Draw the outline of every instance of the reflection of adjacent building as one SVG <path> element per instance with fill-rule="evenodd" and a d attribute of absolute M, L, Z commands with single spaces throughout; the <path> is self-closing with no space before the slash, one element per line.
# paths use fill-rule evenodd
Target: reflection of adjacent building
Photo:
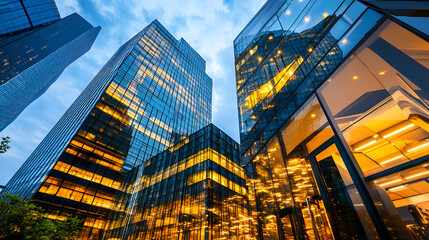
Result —
<path fill-rule="evenodd" d="M 122 192 L 121 186 L 126 173 L 152 156 L 164 150 L 183 138 L 209 123 L 211 118 L 211 80 L 205 73 L 205 61 L 182 39 L 177 41 L 159 22 L 155 20 L 120 48 L 107 63 L 13 177 L 6 186 L 5 192 L 15 193 L 27 198 L 31 198 L 42 205 L 49 213 L 50 218 L 63 220 L 68 214 L 76 214 L 84 220 L 84 228 L 78 236 L 82 239 L 99 239 L 106 224 L 107 216 L 110 211 L 120 210 L 122 205 L 114 204 L 115 196 Z"/>
<path fill-rule="evenodd" d="M 7 127 L 28 105 L 43 94 L 58 78 L 67 66 L 87 52 L 91 47 L 101 28 L 93 26 L 80 16 L 75 13 L 61 19 L 55 4 L 54 0 L 24 1 L 13 0 L 0 3 L 0 58 L 1 62 L 0 71 L 0 131 Z"/>
<path fill-rule="evenodd" d="M 337 21 L 339 17 L 325 15 L 322 21 L 315 26 L 297 33 L 285 30 L 279 30 L 265 31 L 257 35 L 251 46 L 236 59 L 238 101 L 240 113 L 241 138 L 243 150 L 250 147 L 254 138 L 264 129 L 265 138 L 270 138 L 269 134 L 279 127 L 280 121 L 268 124 L 272 118 L 286 119 L 293 113 L 289 111 L 280 111 L 285 101 L 297 104 L 304 101 L 311 91 L 297 95 L 292 94 L 306 78 L 311 78 L 311 86 L 317 86 L 329 74 L 329 70 L 335 67 L 343 56 L 341 49 L 336 45 L 337 41 L 328 31 L 330 26 Z M 333 49 L 320 65 L 316 65 L 329 48 Z M 309 77 L 303 69 L 308 69 L 315 66 Z"/>
<path fill-rule="evenodd" d="M 269 1 L 235 40 L 235 49 L 242 149 L 242 163 L 249 176 L 248 182 L 250 211 L 255 220 L 251 222 L 252 232 L 261 239 L 428 239 L 429 182 L 429 132 L 429 91 L 426 77 L 429 72 L 429 65 L 426 56 L 429 51 L 428 36 L 414 30 L 390 16 L 369 8 L 360 2 L 350 3 L 319 0 L 309 4 L 305 1 L 287 1 L 275 10 L 269 7 L 280 1 Z M 302 45 L 289 41 L 291 46 L 300 46 L 292 51 L 282 48 L 282 41 L 275 42 L 277 35 L 301 35 L 308 30 L 317 28 L 319 34 L 313 34 L 315 42 L 305 40 Z M 275 63 L 274 73 L 259 70 L 267 62 Z M 283 72 L 286 76 L 290 68 L 291 75 L 283 86 L 277 74 Z M 289 60 L 281 64 L 277 64 L 276 56 Z M 316 49 L 324 40 L 329 40 L 325 48 Z M 271 44 L 265 44 L 260 39 L 271 40 Z M 254 23 L 255 19 L 267 24 Z M 335 56 L 334 62 L 329 56 Z M 293 82 L 301 76 L 301 80 Z"/>
<path fill-rule="evenodd" d="M 249 220 L 247 208 L 247 190 L 245 180 L 245 174 L 239 163 L 239 146 L 236 142 L 216 127 L 210 124 L 168 149 L 151 158 L 143 164 L 135 168 L 131 171 L 122 187 L 126 191 L 117 200 L 122 211 L 111 215 L 105 238 L 110 239 L 123 239 L 125 235 L 127 239 L 238 239 L 250 237 Z"/>

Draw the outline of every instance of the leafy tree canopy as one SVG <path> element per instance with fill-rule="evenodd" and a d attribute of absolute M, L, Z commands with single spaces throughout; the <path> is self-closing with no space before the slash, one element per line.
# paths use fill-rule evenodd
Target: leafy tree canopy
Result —
<path fill-rule="evenodd" d="M 2 141 L 0 143 L 0 153 L 5 153 L 8 149 L 12 148 L 9 146 L 10 140 L 9 141 L 10 137 L 8 136 L 6 137 L 2 137 Z"/>
<path fill-rule="evenodd" d="M 17 195 L 5 194 L 0 197 L 0 239 L 5 240 L 22 240 L 26 239 L 43 240 L 66 240 L 75 239 L 82 227 L 83 220 L 78 219 L 77 217 L 68 216 L 65 221 L 47 219 L 47 213 L 43 213 L 43 209 L 30 200 L 24 200 Z"/>

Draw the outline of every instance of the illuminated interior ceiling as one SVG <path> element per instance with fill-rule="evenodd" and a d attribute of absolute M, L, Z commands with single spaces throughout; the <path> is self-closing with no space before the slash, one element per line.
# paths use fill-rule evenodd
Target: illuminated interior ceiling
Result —
<path fill-rule="evenodd" d="M 244 106 L 248 110 L 252 108 L 256 105 L 262 100 L 274 94 L 273 88 L 275 88 L 277 94 L 286 84 L 296 71 L 303 61 L 303 57 L 299 57 L 298 59 L 293 61 L 281 71 L 271 80 L 262 85 L 256 90 L 251 93 L 245 100 Z"/>

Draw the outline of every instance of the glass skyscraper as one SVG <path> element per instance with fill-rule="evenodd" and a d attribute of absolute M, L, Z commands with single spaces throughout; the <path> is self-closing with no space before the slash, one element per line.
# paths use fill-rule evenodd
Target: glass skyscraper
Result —
<path fill-rule="evenodd" d="M 76 13 L 60 19 L 54 1 L 42 1 L 29 0 L 25 1 L 10 1 L 0 4 L 0 53 L 0 59 L 1 63 L 0 70 L 0 131 L 7 127 L 28 105 L 43 94 L 58 78 L 67 66 L 89 51 L 101 28 L 93 26 Z"/>
<path fill-rule="evenodd" d="M 125 174 L 154 155 L 179 142 L 187 136 L 211 122 L 212 79 L 205 73 L 205 61 L 188 44 L 184 39 L 177 40 L 156 20 L 119 48 L 17 172 L 8 183 L 4 192 L 15 193 L 27 198 L 32 198 L 48 211 L 52 219 L 60 219 L 70 213 L 78 215 L 85 220 L 83 231 L 79 234 L 80 238 L 99 238 L 107 219 L 107 214 L 113 206 L 115 197 L 119 192 Z"/>
<path fill-rule="evenodd" d="M 0 37 L 7 35 L 11 35 L 16 33 L 22 31 L 33 29 L 53 22 L 60 19 L 60 16 L 54 0 L 3 0 L 0 5 Z"/>
<path fill-rule="evenodd" d="M 122 194 L 117 197 L 115 210 L 109 219 L 109 223 L 106 229 L 105 239 L 240 239 L 250 238 L 250 233 L 247 200 L 246 176 L 239 163 L 239 145 L 231 138 L 212 124 L 210 124 L 168 149 L 151 158 L 130 172 L 121 186 Z"/>
<path fill-rule="evenodd" d="M 269 0 L 234 41 L 241 142 L 241 163 L 249 177 L 248 185 L 252 230 L 259 239 L 428 239 L 429 203 L 429 97 L 429 90 L 426 78 L 429 74 L 429 65 L 425 56 L 429 50 L 429 36 L 405 24 L 376 6 L 366 5 L 361 1 L 341 0 Z"/>

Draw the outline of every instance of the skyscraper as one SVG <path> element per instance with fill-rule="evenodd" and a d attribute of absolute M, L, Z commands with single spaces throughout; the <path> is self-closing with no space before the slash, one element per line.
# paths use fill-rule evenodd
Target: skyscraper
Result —
<path fill-rule="evenodd" d="M 60 15 L 57 8 L 54 0 L 4 0 L 0 6 L 0 37 L 7 35 L 12 35 L 20 31 L 24 31 L 37 28 L 44 25 L 51 23 L 60 19 Z"/>
<path fill-rule="evenodd" d="M 122 45 L 91 82 L 8 183 L 4 192 L 17 193 L 24 197 L 30 197 L 35 200 L 50 212 L 52 218 L 58 218 L 70 213 L 77 214 L 85 219 L 85 229 L 80 233 L 81 238 L 98 237 L 104 227 L 107 215 L 113 204 L 114 196 L 118 194 L 123 175 L 134 167 L 211 122 L 211 101 L 212 81 L 205 72 L 205 62 L 183 39 L 177 40 L 156 20 L 123 45 Z"/>
<path fill-rule="evenodd" d="M 258 234 L 258 239 L 425 239 L 429 235 L 427 224 L 429 217 L 428 147 L 429 131 L 429 88 L 424 78 L 429 72 L 429 66 L 424 56 L 429 50 L 429 36 L 407 25 L 377 6 L 388 4 L 391 12 L 409 13 L 418 8 L 407 1 L 333 1 L 329 0 L 299 1 L 269 0 L 236 38 L 234 42 L 240 127 L 242 165 L 249 174 L 249 201 L 252 214 L 256 218 L 252 227 Z M 396 2 L 410 5 L 407 11 L 393 8 Z M 377 2 L 367 6 L 366 2 Z"/>
<path fill-rule="evenodd" d="M 0 67 L 0 119 L 0 131 L 6 127 L 32 102 L 44 93 L 58 78 L 65 68 L 88 51 L 91 47 L 101 28 L 93 26 L 76 13 L 60 19 L 54 1 L 8 1 L 0 6 L 0 18 L 2 22 L 0 26 L 0 59 L 3 63 Z"/>
<path fill-rule="evenodd" d="M 117 197 L 116 210 L 109 219 L 109 223 L 106 229 L 105 239 L 227 239 L 250 238 L 250 232 L 247 205 L 247 191 L 244 171 L 239 164 L 239 145 L 231 138 L 211 123 L 170 148 L 151 158 L 143 164 L 134 168 L 127 176 L 121 187 L 125 192 Z"/>

